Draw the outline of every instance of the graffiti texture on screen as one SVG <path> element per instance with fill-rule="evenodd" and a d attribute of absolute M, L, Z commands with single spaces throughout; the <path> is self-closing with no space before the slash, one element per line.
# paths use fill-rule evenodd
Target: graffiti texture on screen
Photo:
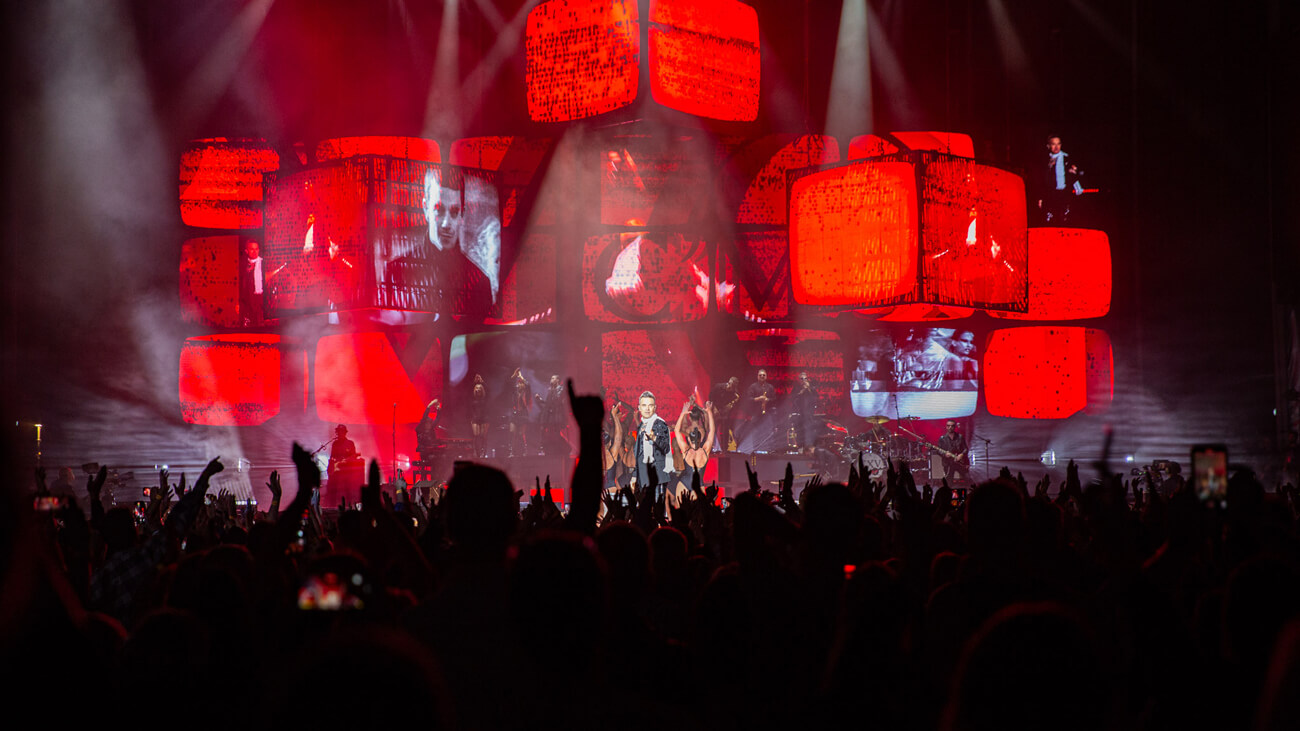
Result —
<path fill-rule="evenodd" d="M 690 241 L 676 233 L 630 232 L 590 238 L 585 244 L 583 271 L 584 283 L 583 296 L 585 313 L 593 320 L 605 322 L 683 322 L 701 319 L 707 310 L 710 284 L 707 251 L 704 242 Z"/>

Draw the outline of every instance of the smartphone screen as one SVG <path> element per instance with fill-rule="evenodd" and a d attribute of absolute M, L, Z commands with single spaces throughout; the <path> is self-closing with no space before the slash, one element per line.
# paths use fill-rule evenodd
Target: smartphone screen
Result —
<path fill-rule="evenodd" d="M 1225 446 L 1221 444 L 1194 445 L 1191 452 L 1194 486 L 1197 495 L 1202 501 L 1220 507 L 1224 505 L 1226 498 L 1228 454 Z"/>

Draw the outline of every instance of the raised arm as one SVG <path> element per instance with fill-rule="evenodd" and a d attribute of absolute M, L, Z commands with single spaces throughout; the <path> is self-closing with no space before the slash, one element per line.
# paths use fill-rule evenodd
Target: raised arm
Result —
<path fill-rule="evenodd" d="M 623 432 L 622 415 L 620 412 L 619 404 L 616 402 L 611 409 L 614 431 L 611 446 L 611 457 L 612 461 L 617 462 L 620 458 L 624 447 L 623 442 Z"/>
<path fill-rule="evenodd" d="M 714 405 L 711 400 L 705 404 L 704 411 L 706 416 L 707 434 L 703 447 L 707 455 L 712 453 L 716 433 L 714 413 Z"/>
<path fill-rule="evenodd" d="M 674 427 L 674 437 L 679 448 L 684 453 L 690 448 L 683 432 L 683 428 L 685 420 L 690 408 L 690 402 L 688 401 L 683 404 L 682 410 L 678 418 Z"/>

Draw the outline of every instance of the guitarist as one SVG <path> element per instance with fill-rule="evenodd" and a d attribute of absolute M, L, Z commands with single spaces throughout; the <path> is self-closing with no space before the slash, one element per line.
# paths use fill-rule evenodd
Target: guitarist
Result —
<path fill-rule="evenodd" d="M 944 467 L 945 477 L 951 482 L 967 479 L 970 469 L 968 452 L 969 448 L 964 436 L 957 431 L 957 422 L 950 418 L 946 423 L 946 429 L 935 447 L 935 451 L 941 455 Z"/>

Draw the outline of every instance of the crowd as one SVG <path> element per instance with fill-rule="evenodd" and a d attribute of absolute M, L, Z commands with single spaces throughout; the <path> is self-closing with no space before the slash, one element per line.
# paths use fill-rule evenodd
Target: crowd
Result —
<path fill-rule="evenodd" d="M 695 475 L 691 498 L 666 511 L 652 484 L 611 497 L 602 490 L 600 398 L 570 396 L 581 439 L 567 515 L 553 502 L 549 484 L 517 489 L 502 472 L 481 465 L 460 466 L 441 495 L 385 492 L 373 463 L 359 509 L 323 514 L 309 503 L 321 475 L 308 454 L 294 445 L 297 494 L 282 506 L 279 475 L 272 475 L 270 509 L 259 513 L 208 487 L 224 465 L 214 458 L 192 486 L 163 474 L 144 515 L 100 505 L 104 471 L 88 480 L 89 514 L 78 504 L 40 513 L 14 490 L 0 518 L 0 660 L 10 697 L 52 722 L 283 728 L 605 728 L 821 728 L 849 724 L 882 729 L 1031 729 L 1300 728 L 1300 568 L 1295 489 L 1269 492 L 1245 469 L 1231 477 L 1225 508 L 1204 503 L 1184 485 L 1167 495 L 1131 484 L 1102 465 L 1086 484 L 1073 462 L 1061 486 L 1008 473 L 974 488 L 965 500 L 945 485 L 916 485 L 907 469 L 874 483 L 854 466 L 844 481 L 796 485 L 791 469 L 773 494 L 751 473 L 749 490 L 724 501 Z"/>

